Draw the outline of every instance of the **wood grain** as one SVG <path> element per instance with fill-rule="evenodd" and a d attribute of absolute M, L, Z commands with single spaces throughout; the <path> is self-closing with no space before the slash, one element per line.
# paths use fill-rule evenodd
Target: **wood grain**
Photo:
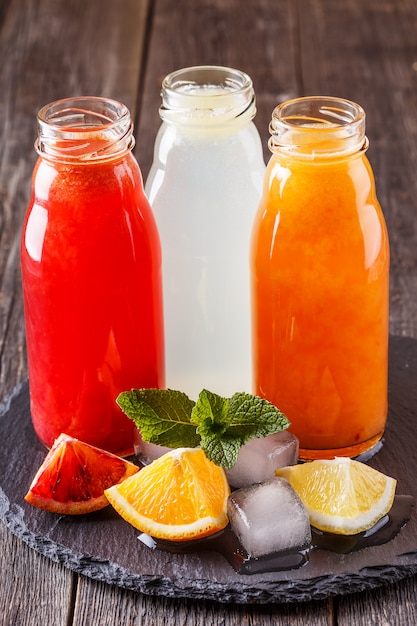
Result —
<path fill-rule="evenodd" d="M 416 582 L 413 578 L 398 584 L 376 590 L 371 593 L 354 594 L 352 597 L 337 599 L 335 602 L 338 619 L 337 626 L 351 626 L 354 620 L 355 626 L 381 626 L 385 624 L 394 626 L 411 625 L 417 622 Z"/>
<path fill-rule="evenodd" d="M 39 626 L 43 625 L 64 626 L 71 622 L 72 604 L 72 595 L 76 585 L 76 578 L 74 574 L 31 550 L 24 543 L 13 536 L 4 525 L 0 523 L 0 544 L 2 549 L 0 561 L 0 625 L 5 626 Z M 29 594 L 33 600 L 29 602 Z"/>
<path fill-rule="evenodd" d="M 181 626 L 214 626 L 226 624 L 230 626 L 253 626 L 262 624 L 264 626 L 306 626 L 332 626 L 332 608 L 331 601 L 322 601 L 297 605 L 271 605 L 265 607 L 230 605 L 226 608 L 214 602 L 159 599 L 123 591 L 109 590 L 107 586 L 84 578 L 80 580 L 73 626 L 92 623 L 96 615 L 98 605 L 103 616 L 100 626 L 113 626 L 117 624 L 164 626 L 168 624 L 181 624 Z"/>

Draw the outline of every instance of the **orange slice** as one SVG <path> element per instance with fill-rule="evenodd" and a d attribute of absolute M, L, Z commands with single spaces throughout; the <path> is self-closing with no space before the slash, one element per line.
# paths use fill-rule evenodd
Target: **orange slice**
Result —
<path fill-rule="evenodd" d="M 200 448 L 179 448 L 168 452 L 145 467 L 137 474 L 106 490 L 105 494 L 113 506 L 123 518 L 137 529 L 156 538 L 181 541 L 205 537 L 224 528 L 228 524 L 227 509 L 227 501 L 230 494 L 230 489 L 224 469 L 211 462 Z"/>
<path fill-rule="evenodd" d="M 397 481 L 363 463 L 347 458 L 338 457 L 332 460 L 316 460 L 308 463 L 276 469 L 276 474 L 288 480 L 303 502 L 309 516 L 311 525 L 323 531 L 346 535 L 352 535 L 369 529 L 391 509 L 394 499 Z"/>
<path fill-rule="evenodd" d="M 96 511 L 108 505 L 108 501 L 104 493 L 105 489 L 123 480 L 127 477 L 139 471 L 137 466 L 113 454 L 90 445 L 65 434 L 61 434 L 55 441 L 37 472 L 24 499 L 34 506 L 50 512 L 77 515 Z"/>

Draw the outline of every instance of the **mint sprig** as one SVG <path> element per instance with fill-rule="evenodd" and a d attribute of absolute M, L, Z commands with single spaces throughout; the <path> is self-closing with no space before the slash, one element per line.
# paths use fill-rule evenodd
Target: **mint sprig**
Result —
<path fill-rule="evenodd" d="M 117 397 L 117 402 L 125 414 L 134 421 L 145 441 L 172 448 L 201 446 L 208 458 L 218 465 L 230 470 L 236 462 L 241 447 L 251 439 L 279 432 L 289 427 L 290 423 L 285 415 L 268 401 L 257 396 L 241 392 L 235 394 L 230 398 L 224 398 L 205 389 L 200 392 L 197 402 L 192 401 L 186 394 L 176 390 L 144 389 L 133 389 L 122 393 Z"/>

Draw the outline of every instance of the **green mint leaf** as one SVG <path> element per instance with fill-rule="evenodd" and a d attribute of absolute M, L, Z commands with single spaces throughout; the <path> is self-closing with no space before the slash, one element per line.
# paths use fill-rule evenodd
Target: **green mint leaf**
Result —
<path fill-rule="evenodd" d="M 148 442 L 173 448 L 184 447 L 197 447 L 200 443 L 200 437 L 196 431 L 196 426 L 191 421 L 191 415 L 195 403 L 185 394 L 179 391 L 154 389 L 132 389 L 131 391 L 121 392 L 116 401 L 122 410 L 136 425 L 139 429 L 143 439 Z"/>
<path fill-rule="evenodd" d="M 229 469 L 236 463 L 240 447 L 250 440 L 285 430 L 290 424 L 286 416 L 267 400 L 245 393 L 235 393 L 231 399 L 226 399 L 204 389 L 200 394 L 193 409 L 191 419 L 193 423 L 197 424 L 197 432 L 201 438 L 200 445 L 207 457 L 217 464 Z"/>
<path fill-rule="evenodd" d="M 204 436 L 201 441 L 201 447 L 204 451 L 207 457 L 216 464 L 226 469 L 231 469 L 237 460 L 241 444 L 239 440 L 225 436 L 221 437 L 213 436 Z"/>
<path fill-rule="evenodd" d="M 229 412 L 229 401 L 221 396 L 204 389 L 200 393 L 197 401 L 192 411 L 191 417 L 191 421 L 197 425 L 197 433 L 202 437 L 214 434 L 220 438 L 227 429 L 230 423 Z"/>
<path fill-rule="evenodd" d="M 231 419 L 227 435 L 232 436 L 242 442 L 242 445 L 251 439 L 270 435 L 287 429 L 290 425 L 288 418 L 276 407 L 267 400 L 247 393 L 240 392 L 233 395 L 229 402 L 229 412 Z"/>
<path fill-rule="evenodd" d="M 197 432 L 201 438 L 200 445 L 208 458 L 219 466 L 227 467 L 227 458 L 233 458 L 237 454 L 240 447 L 239 443 L 224 437 L 230 423 L 229 406 L 229 400 L 207 390 L 202 390 L 194 407 L 191 418 L 193 422 L 197 425 Z M 237 444 L 237 451 L 235 454 L 235 448 Z"/>

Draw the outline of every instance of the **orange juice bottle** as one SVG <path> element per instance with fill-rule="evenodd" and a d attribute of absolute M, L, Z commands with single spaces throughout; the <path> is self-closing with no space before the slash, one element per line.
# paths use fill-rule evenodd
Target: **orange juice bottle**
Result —
<path fill-rule="evenodd" d="M 304 97 L 283 103 L 274 110 L 270 127 L 271 136 L 269 144 L 272 154 L 266 173 L 263 195 L 254 224 L 251 247 L 251 267 L 254 392 L 278 406 L 289 418 L 292 432 L 300 439 L 300 459 L 331 458 L 336 455 L 354 457 L 377 448 L 386 424 L 387 408 L 389 266 L 389 244 L 385 222 L 376 194 L 372 169 L 366 156 L 365 113 L 359 105 L 343 99 L 326 97 Z"/>

